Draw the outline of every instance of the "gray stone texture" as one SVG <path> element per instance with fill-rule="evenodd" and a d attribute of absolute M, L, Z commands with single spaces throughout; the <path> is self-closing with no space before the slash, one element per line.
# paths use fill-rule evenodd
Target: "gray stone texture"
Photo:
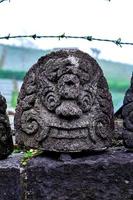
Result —
<path fill-rule="evenodd" d="M 114 122 L 115 128 L 114 133 L 113 146 L 112 144 L 113 148 L 115 146 L 123 146 L 123 119 L 117 118 L 115 118 Z"/>
<path fill-rule="evenodd" d="M 122 149 L 115 148 L 101 154 L 93 155 L 92 154 L 88 155 L 81 155 L 81 153 L 73 154 L 61 154 L 61 155 L 53 153 L 48 155 L 47 156 L 45 152 L 43 156 L 34 158 L 29 161 L 25 167 L 20 166 L 20 160 L 22 159 L 22 155 L 19 154 L 11 156 L 7 159 L 0 162 L 0 200 L 133 200 L 133 153 L 121 148 Z"/>
<path fill-rule="evenodd" d="M 41 149 L 46 151 L 65 152 L 97 151 L 101 151 L 104 150 L 111 145 L 113 136 L 114 127 L 113 110 L 112 99 L 108 89 L 107 81 L 106 80 L 101 69 L 98 64 L 92 57 L 85 53 L 78 50 L 68 49 L 70 50 L 63 50 L 54 52 L 39 59 L 37 63 L 31 67 L 26 76 L 19 95 L 15 118 L 15 127 L 17 135 L 17 143 L 22 146 Z"/>
<path fill-rule="evenodd" d="M 0 93 L 0 159 L 4 159 L 5 158 L 12 153 L 13 149 L 13 143 L 12 139 L 11 130 L 10 126 L 9 119 L 6 113 L 7 103 L 6 105 L 6 100 Z"/>
<path fill-rule="evenodd" d="M 53 157 L 39 157 L 35 158 L 30 161 L 25 169 L 25 174 L 27 178 L 24 183 L 25 187 L 24 194 L 25 198 L 29 200 L 92 200 L 133 200 L 133 154 L 124 150 L 112 150 L 103 154 L 83 156 L 82 158 L 77 158 L 72 156 L 72 158 L 63 156 L 63 159 Z"/>
<path fill-rule="evenodd" d="M 21 187 L 20 182 L 21 184 L 20 173 L 20 156 L 16 156 L 18 155 L 14 156 L 10 156 L 9 158 L 0 161 L 0 200 L 21 200 Z"/>
<path fill-rule="evenodd" d="M 123 103 L 122 112 L 123 124 L 124 130 L 123 128 L 123 133 L 124 145 L 128 148 L 133 148 L 133 73 L 131 79 L 131 84 L 129 88 L 126 92 Z"/>

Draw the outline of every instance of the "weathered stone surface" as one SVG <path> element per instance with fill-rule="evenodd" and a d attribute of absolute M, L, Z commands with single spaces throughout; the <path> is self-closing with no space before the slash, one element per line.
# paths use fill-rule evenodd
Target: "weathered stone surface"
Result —
<path fill-rule="evenodd" d="M 11 127 L 10 129 L 9 119 L 6 113 L 6 107 L 7 109 L 6 100 L 0 93 L 0 159 L 6 158 L 8 155 L 12 153 L 13 149 L 13 143 L 11 133 Z"/>
<path fill-rule="evenodd" d="M 115 118 L 114 123 L 115 131 L 114 129 L 114 134 L 113 145 L 111 146 L 123 146 L 123 119 Z"/>
<path fill-rule="evenodd" d="M 42 149 L 47 151 L 68 152 L 80 152 L 85 150 L 94 151 L 100 151 L 105 149 L 111 145 L 114 127 L 112 99 L 108 90 L 108 86 L 101 69 L 95 60 L 87 54 L 77 50 L 63 50 L 61 51 L 57 51 L 39 59 L 37 63 L 30 69 L 25 78 L 20 93 L 15 118 L 15 127 L 17 135 L 17 142 L 23 146 Z"/>
<path fill-rule="evenodd" d="M 20 163 L 19 165 L 20 160 L 20 156 L 10 156 L 9 158 L 0 161 L 0 200 L 21 200 L 21 194 L 20 177 Z"/>
<path fill-rule="evenodd" d="M 11 156 L 7 159 L 0 161 L 0 200 L 132 200 L 133 198 L 133 153 L 125 150 L 124 148 L 122 149 L 111 149 L 103 154 L 81 156 L 81 154 L 71 154 L 71 156 L 64 153 L 59 156 L 59 154 L 51 153 L 53 157 L 48 156 L 45 152 L 43 157 L 39 157 L 33 158 L 28 162 L 26 167 L 20 167 L 20 160 L 22 159 L 22 155 L 19 154 Z"/>
<path fill-rule="evenodd" d="M 133 75 L 132 75 L 130 88 L 127 91 L 124 98 L 122 110 L 123 124 L 124 127 L 123 134 L 124 143 L 127 148 L 133 148 Z"/>
<path fill-rule="evenodd" d="M 32 200 L 81 200 L 133 200 L 133 154 L 124 150 L 118 150 L 116 151 L 112 150 L 103 154 L 95 155 L 85 156 L 81 158 L 76 158 L 68 159 L 61 161 L 51 157 L 40 157 L 34 158 L 30 161 L 25 169 L 25 176 L 27 177 L 24 182 L 25 187 L 24 192 L 25 199 Z"/>

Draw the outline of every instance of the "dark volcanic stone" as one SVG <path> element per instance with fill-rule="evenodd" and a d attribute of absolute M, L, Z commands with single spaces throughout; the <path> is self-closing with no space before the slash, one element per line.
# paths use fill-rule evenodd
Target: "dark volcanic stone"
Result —
<path fill-rule="evenodd" d="M 103 154 L 91 155 L 72 154 L 71 155 L 63 154 L 63 156 L 56 154 L 52 152 L 51 156 L 44 153 L 45 157 L 39 157 L 33 158 L 27 163 L 26 167 L 20 166 L 20 160 L 24 157 L 19 154 L 11 156 L 7 159 L 0 161 L 0 200 L 133 200 L 133 153 L 127 152 L 124 148 L 122 149 L 115 148 L 108 151 Z"/>
<path fill-rule="evenodd" d="M 20 166 L 19 162 L 20 158 L 19 156 L 12 156 L 7 159 L 3 160 L 0 161 L 0 200 L 21 200 L 20 176 Z"/>
<path fill-rule="evenodd" d="M 25 199 L 32 200 L 95 200 L 133 200 L 133 154 L 125 151 L 126 150 L 114 151 L 112 150 L 103 154 L 96 155 L 92 155 L 80 158 L 73 158 L 69 160 L 63 161 L 57 160 L 51 157 L 38 157 L 31 160 L 28 165 L 25 169 L 25 174 L 26 178 L 24 182 L 25 188 L 24 193 Z"/>
<path fill-rule="evenodd" d="M 13 143 L 11 134 L 11 130 L 9 122 L 9 119 L 6 113 L 7 103 L 6 105 L 6 100 L 0 93 L 0 159 L 4 159 L 5 158 L 12 153 L 13 149 Z"/>
<path fill-rule="evenodd" d="M 133 148 L 133 75 L 132 75 L 130 88 L 127 91 L 125 95 L 122 109 L 123 126 L 124 126 L 123 134 L 124 144 L 127 148 Z"/>
<path fill-rule="evenodd" d="M 23 146 L 42 149 L 47 151 L 64 152 L 80 152 L 85 150 L 90 151 L 100 151 L 104 150 L 111 145 L 113 136 L 114 127 L 113 112 L 112 99 L 108 89 L 108 86 L 101 69 L 96 61 L 91 57 L 89 55 L 78 50 L 68 49 L 70 50 L 63 50 L 52 53 L 39 59 L 37 63 L 30 69 L 25 78 L 20 92 L 15 118 L 15 127 L 17 135 L 17 143 Z"/>

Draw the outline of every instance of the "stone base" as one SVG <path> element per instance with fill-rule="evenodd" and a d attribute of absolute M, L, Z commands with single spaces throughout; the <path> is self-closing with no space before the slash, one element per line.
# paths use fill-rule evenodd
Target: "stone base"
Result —
<path fill-rule="evenodd" d="M 80 158 L 78 154 L 70 156 L 62 154 L 59 158 L 57 154 L 53 157 L 46 155 L 42 157 L 37 157 L 30 160 L 25 168 L 22 170 L 19 165 L 20 156 L 12 157 L 4 161 L 0 161 L 0 200 L 67 200 L 133 200 L 133 153 L 129 152 L 124 149 L 112 149 L 107 152 L 101 154 L 93 155 L 87 155 L 81 158 Z"/>
<path fill-rule="evenodd" d="M 0 200 L 21 200 L 21 179 L 20 172 L 21 170 L 19 162 L 20 163 L 21 156 L 16 154 L 15 156 L 11 156 L 7 159 L 3 160 L 0 160 Z"/>
<path fill-rule="evenodd" d="M 100 155 L 91 155 L 86 157 L 71 159 L 70 158 L 63 161 L 58 161 L 52 158 L 48 158 L 48 157 L 32 159 L 25 170 L 27 177 L 27 186 L 26 191 L 28 200 L 34 200 L 32 199 L 41 200 L 97 200 L 129 200 L 133 199 L 133 154 L 121 150 L 119 151 L 113 151 L 113 150 Z"/>

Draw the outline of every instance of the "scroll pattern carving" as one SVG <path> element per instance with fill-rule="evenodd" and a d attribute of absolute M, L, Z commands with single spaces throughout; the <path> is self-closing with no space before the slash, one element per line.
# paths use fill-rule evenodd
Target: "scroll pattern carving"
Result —
<path fill-rule="evenodd" d="M 73 50 L 64 50 L 52 53 L 39 59 L 37 63 L 31 68 L 27 74 L 20 92 L 15 120 L 15 126 L 18 132 L 18 142 L 31 147 L 37 146 L 39 148 L 51 151 L 56 151 L 79 152 L 85 150 L 103 150 L 111 144 L 111 140 L 113 136 L 113 109 L 111 96 L 108 90 L 107 83 L 99 66 L 93 58 L 86 54 L 78 50 Z"/>

